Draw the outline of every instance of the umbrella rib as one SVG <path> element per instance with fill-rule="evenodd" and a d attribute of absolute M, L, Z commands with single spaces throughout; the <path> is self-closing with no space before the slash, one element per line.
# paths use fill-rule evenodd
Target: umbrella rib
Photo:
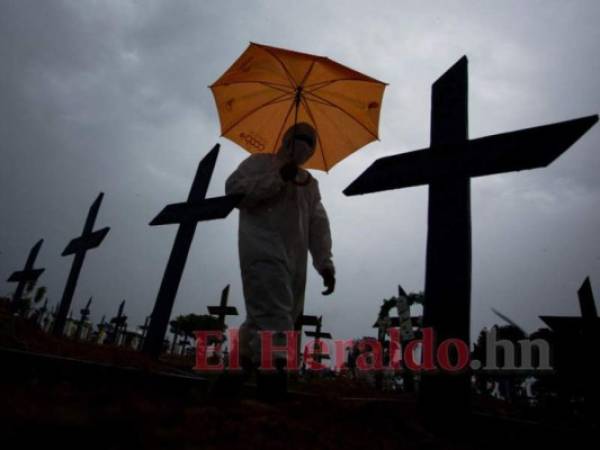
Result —
<path fill-rule="evenodd" d="M 339 79 L 324 81 L 305 86 L 305 90 L 306 89 L 317 86 L 317 87 L 312 90 L 307 92 L 313 92 L 336 82 L 349 81 L 363 82 L 381 84 L 385 86 L 387 83 L 371 80 L 360 79 L 352 78 L 341 78 Z"/>
<path fill-rule="evenodd" d="M 300 84 L 300 86 L 303 86 L 305 81 L 306 81 L 311 73 L 316 62 L 316 60 L 313 60 L 310 66 L 302 80 Z"/>
<path fill-rule="evenodd" d="M 250 111 L 231 125 L 227 129 L 223 131 L 221 135 L 223 136 L 240 123 L 254 113 L 264 107 L 283 101 L 287 100 L 289 99 L 284 97 L 288 96 L 290 100 L 294 96 L 288 93 L 286 93 L 269 101 L 257 107 Z"/>
<path fill-rule="evenodd" d="M 316 98 L 311 98 L 310 101 L 315 103 L 320 104 L 327 106 L 331 106 L 329 104 L 323 101 L 322 101 L 315 97 Z"/>
<path fill-rule="evenodd" d="M 327 86 L 331 84 L 342 80 L 327 80 L 329 81 L 324 81 L 312 84 L 305 86 L 305 92 L 309 92 L 310 93 Z M 308 89 L 313 87 L 315 88 L 311 90 L 308 90 Z M 316 86 L 318 87 L 314 87 L 315 86 Z"/>
<path fill-rule="evenodd" d="M 266 82 L 256 82 L 262 85 L 266 86 L 272 89 L 282 92 L 290 94 L 293 94 L 294 92 L 292 89 L 286 86 L 284 87 L 280 87 L 280 85 L 272 85 Z"/>
<path fill-rule="evenodd" d="M 325 154 L 323 142 L 322 142 L 318 128 L 317 123 L 311 110 L 306 100 L 302 95 L 301 99 L 304 106 L 307 111 L 307 113 L 311 119 L 314 125 L 317 136 L 321 149 L 321 154 L 323 162 L 326 172 L 328 172 L 329 168 L 327 162 L 325 158 Z"/>
<path fill-rule="evenodd" d="M 293 107 L 295 102 L 292 101 L 283 121 L 276 139 L 274 142 L 273 151 L 274 154 L 276 149 L 277 148 L 275 148 L 283 131 L 283 129 L 285 125 Z"/>
<path fill-rule="evenodd" d="M 264 85 L 273 89 L 288 93 L 293 93 L 294 91 L 290 86 L 282 84 L 256 80 L 242 80 L 220 84 L 217 84 L 209 86 L 212 89 L 216 87 L 226 86 L 230 85 L 239 84 L 250 84 L 254 83 Z"/>
<path fill-rule="evenodd" d="M 294 87 L 294 88 L 298 87 L 292 76 L 285 65 L 279 57 L 272 52 L 267 48 L 261 46 L 261 48 L 265 51 L 272 57 L 280 64 L 289 80 Z"/>
<path fill-rule="evenodd" d="M 313 93 L 308 92 L 306 93 L 319 99 L 327 105 L 336 109 L 342 112 L 352 119 L 368 132 L 372 136 L 377 140 L 379 140 L 378 136 L 372 132 L 359 120 L 350 113 L 339 106 L 323 98 L 318 95 Z"/>

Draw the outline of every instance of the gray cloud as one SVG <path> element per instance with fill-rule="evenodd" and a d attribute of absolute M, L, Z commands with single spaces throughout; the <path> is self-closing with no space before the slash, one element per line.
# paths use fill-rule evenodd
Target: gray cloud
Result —
<path fill-rule="evenodd" d="M 71 260 L 59 256 L 66 243 L 80 232 L 87 209 L 99 191 L 107 193 L 96 224 L 113 227 L 104 245 L 88 254 L 74 303 L 75 312 L 90 294 L 95 296 L 94 318 L 115 313 L 120 298 L 127 298 L 131 324 L 139 324 L 150 313 L 175 232 L 173 227 L 148 227 L 148 222 L 165 204 L 184 200 L 199 160 L 217 141 L 223 145 L 209 194 L 222 195 L 225 178 L 246 155 L 238 146 L 219 137 L 219 125 L 208 85 L 253 41 L 325 55 L 390 84 L 384 98 L 379 142 L 370 145 L 336 166 L 329 175 L 316 173 L 332 223 L 340 286 L 332 297 L 321 297 L 318 275 L 309 273 L 306 312 L 324 314 L 328 329 L 341 338 L 368 334 L 381 299 L 393 295 L 399 282 L 408 290 L 422 290 L 425 264 L 427 189 L 423 187 L 346 199 L 340 192 L 377 157 L 428 146 L 430 84 L 464 53 L 470 60 L 470 135 L 474 137 L 597 113 L 600 103 L 598 47 L 600 7 L 596 2 L 428 2 L 426 7 L 420 2 L 284 2 L 56 1 L 0 0 L 0 133 L 3 225 L 0 236 L 0 270 L 6 276 L 22 264 L 31 245 L 40 237 L 46 238 L 39 262 L 48 268 L 42 280 L 54 302 L 60 298 Z M 538 314 L 578 314 L 575 290 L 588 273 L 596 290 L 600 285 L 599 196 L 599 132 L 597 126 L 553 165 L 544 170 L 489 177 L 473 181 L 473 331 L 497 321 L 489 309 L 494 306 L 531 330 L 541 326 Z M 178 295 L 175 313 L 204 312 L 206 305 L 215 303 L 224 284 L 232 283 L 232 302 L 242 306 L 236 238 L 236 213 L 223 221 L 200 224 Z"/>

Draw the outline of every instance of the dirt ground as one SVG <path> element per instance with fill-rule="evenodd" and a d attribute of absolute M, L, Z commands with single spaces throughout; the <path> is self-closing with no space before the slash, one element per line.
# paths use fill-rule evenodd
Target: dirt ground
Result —
<path fill-rule="evenodd" d="M 501 402 L 489 399 L 474 399 L 475 410 L 485 413 L 475 416 L 452 434 L 440 434 L 424 427 L 417 416 L 416 397 L 412 394 L 381 394 L 368 387 L 342 379 L 316 379 L 301 383 L 292 383 L 294 393 L 289 400 L 276 404 L 265 404 L 254 399 L 251 386 L 247 386 L 244 395 L 234 400 L 216 400 L 207 394 L 207 384 L 173 384 L 167 379 L 154 384 L 139 382 L 139 373 L 169 372 L 181 374 L 185 369 L 185 360 L 152 361 L 137 352 L 53 338 L 22 322 L 13 320 L 9 325 L 5 322 L 0 335 L 0 347 L 100 362 L 106 365 L 133 367 L 137 377 L 120 378 L 118 369 L 109 379 L 89 368 L 82 375 L 61 371 L 56 376 L 46 377 L 49 369 L 38 370 L 34 367 L 16 367 L 6 358 L 0 372 L 0 429 L 3 442 L 13 444 L 2 448 L 20 449 L 38 447 L 101 449 L 453 449 L 496 449 L 565 445 L 586 448 L 585 440 L 598 435 L 597 430 L 585 430 L 561 427 L 560 423 L 542 425 L 524 421 L 519 413 Z M 31 357 L 26 364 L 37 364 Z"/>

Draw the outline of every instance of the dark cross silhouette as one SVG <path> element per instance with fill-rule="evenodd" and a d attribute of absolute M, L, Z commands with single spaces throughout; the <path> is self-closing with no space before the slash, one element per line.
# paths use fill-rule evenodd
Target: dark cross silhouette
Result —
<path fill-rule="evenodd" d="M 113 325 L 111 335 L 109 341 L 110 344 L 118 345 L 119 339 L 121 333 L 126 331 L 127 327 L 127 317 L 124 313 L 124 307 L 126 302 L 124 299 L 120 304 L 117 315 L 110 320 L 110 323 Z"/>
<path fill-rule="evenodd" d="M 317 326 L 319 322 L 319 318 L 317 316 L 309 315 L 301 315 L 297 323 L 299 327 L 308 326 Z"/>
<path fill-rule="evenodd" d="M 298 357 L 297 359 L 300 363 L 300 357 L 303 355 L 301 351 L 302 349 L 302 338 L 301 340 L 302 334 L 302 330 L 304 326 L 318 326 L 318 316 L 308 315 L 301 314 L 298 318 L 295 324 L 295 330 L 298 334 L 297 345 L 297 349 L 296 349 Z"/>
<path fill-rule="evenodd" d="M 321 350 L 320 340 L 321 338 L 328 339 L 332 339 L 332 335 L 330 333 L 321 331 L 322 327 L 322 315 L 317 319 L 315 327 L 315 331 L 305 331 L 305 336 L 314 338 L 312 358 L 319 364 L 323 359 L 328 359 L 331 357 L 327 354 L 323 354 Z"/>
<path fill-rule="evenodd" d="M 7 280 L 7 282 L 14 282 L 18 283 L 12 298 L 11 309 L 12 312 L 16 312 L 22 300 L 22 296 L 26 286 L 35 284 L 45 269 L 34 269 L 35 261 L 43 243 L 43 239 L 40 239 L 31 249 L 25 264 L 23 270 L 13 272 Z"/>
<path fill-rule="evenodd" d="M 598 343 L 600 339 L 600 318 L 597 311 L 589 277 L 586 278 L 578 291 L 578 296 L 581 313 L 581 317 L 555 316 L 539 316 L 556 334 L 559 340 L 560 353 L 569 350 L 576 355 L 574 364 L 568 364 L 568 370 L 575 370 L 578 366 L 583 373 L 580 374 L 583 379 L 586 410 L 587 414 L 598 415 L 598 408 L 600 404 L 600 396 L 598 384 L 600 373 L 599 361 L 596 356 Z M 567 368 L 565 363 L 560 369 Z M 566 356 L 560 354 L 556 357 Z"/>
<path fill-rule="evenodd" d="M 227 305 L 230 286 L 231 285 L 227 285 L 222 292 L 219 306 L 207 306 L 208 312 L 212 315 L 217 316 L 220 325 L 220 329 L 224 331 L 226 327 L 225 323 L 226 319 L 226 316 L 232 315 L 237 316 L 238 312 L 237 308 L 233 307 Z M 225 340 L 224 335 L 220 340 L 222 344 Z"/>
<path fill-rule="evenodd" d="M 103 336 L 104 333 L 105 335 L 105 331 L 108 327 L 108 325 L 106 322 L 106 317 L 104 314 L 101 319 L 101 320 L 97 326 L 97 336 L 96 343 L 101 344 L 100 340 Z"/>
<path fill-rule="evenodd" d="M 220 306 L 207 306 L 209 314 L 217 316 L 222 329 L 224 329 L 226 317 L 231 315 L 236 316 L 238 315 L 238 311 L 235 307 L 227 306 L 230 285 L 227 285 L 223 290 L 221 295 Z"/>
<path fill-rule="evenodd" d="M 429 184 L 429 202 L 424 317 L 424 327 L 433 327 L 438 343 L 449 338 L 459 338 L 469 345 L 471 278 L 470 178 L 475 177 L 547 166 L 568 148 L 598 120 L 598 115 L 471 140 L 468 137 L 467 58 L 463 57 L 432 85 L 431 136 L 429 148 L 378 159 L 343 191 L 347 196 Z M 467 370 L 461 375 L 440 372 L 435 374 L 424 374 L 421 386 L 420 404 L 424 412 L 431 418 L 457 417 L 470 410 L 470 375 Z"/>
<path fill-rule="evenodd" d="M 147 336 L 144 342 L 144 352 L 156 358 L 160 354 L 180 281 L 195 231 L 198 222 L 226 217 L 241 199 L 241 195 L 219 197 L 207 199 L 205 198 L 219 151 L 218 143 L 203 159 L 200 163 L 186 202 L 168 205 L 151 221 L 150 225 L 180 224 L 179 226 L 153 310 Z"/>
<path fill-rule="evenodd" d="M 86 305 L 83 309 L 80 310 L 80 320 L 78 321 L 75 338 L 78 340 L 81 339 L 81 335 L 84 324 L 86 323 L 89 317 L 90 313 L 90 308 L 92 301 L 92 297 L 90 297 Z"/>
<path fill-rule="evenodd" d="M 147 316 L 145 320 L 144 325 L 138 326 L 138 328 L 143 331 L 142 332 L 139 346 L 137 347 L 142 348 L 143 344 L 146 337 L 147 331 L 149 327 L 150 317 L 152 316 Z"/>
<path fill-rule="evenodd" d="M 78 279 L 87 251 L 94 248 L 98 247 L 103 241 L 110 229 L 106 227 L 93 232 L 95 222 L 104 194 L 100 193 L 89 209 L 88 215 L 85 222 L 81 236 L 74 239 L 69 243 L 63 252 L 61 256 L 75 255 L 62 297 L 59 308 L 58 315 L 54 324 L 54 334 L 58 336 L 63 334 L 68 312 L 71 307 L 72 300 L 76 287 Z"/>

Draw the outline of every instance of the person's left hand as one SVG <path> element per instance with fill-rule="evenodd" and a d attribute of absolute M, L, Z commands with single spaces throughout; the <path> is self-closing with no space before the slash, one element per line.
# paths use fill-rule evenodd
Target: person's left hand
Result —
<path fill-rule="evenodd" d="M 283 180 L 287 182 L 293 180 L 296 176 L 298 172 L 298 168 L 296 164 L 293 162 L 288 162 L 280 168 L 280 175 Z"/>
<path fill-rule="evenodd" d="M 327 289 L 325 291 L 321 291 L 323 295 L 329 295 L 334 292 L 336 281 L 334 273 L 331 269 L 324 269 L 321 273 L 323 280 L 324 285 Z"/>

